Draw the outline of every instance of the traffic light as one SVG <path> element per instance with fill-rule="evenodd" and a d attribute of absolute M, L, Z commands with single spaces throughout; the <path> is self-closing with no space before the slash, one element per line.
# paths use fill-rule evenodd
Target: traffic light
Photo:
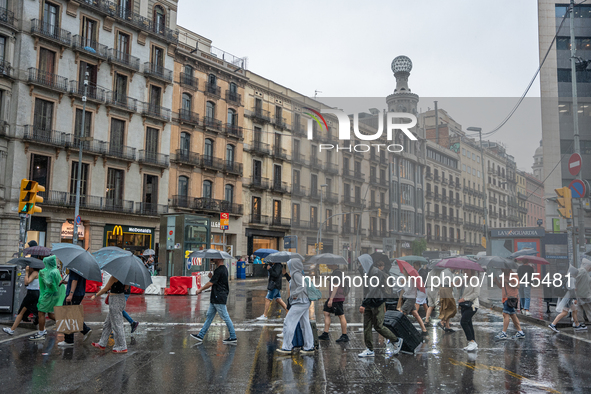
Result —
<path fill-rule="evenodd" d="M 569 187 L 563 187 L 555 190 L 556 194 L 558 195 L 557 202 L 559 206 L 558 211 L 564 218 L 568 219 L 572 219 L 572 198 L 571 191 Z"/>
<path fill-rule="evenodd" d="M 33 214 L 42 212 L 42 208 L 35 205 L 38 203 L 44 202 L 43 197 L 37 195 L 37 193 L 45 191 L 45 187 L 41 186 L 36 182 L 25 179 L 21 181 L 20 195 L 19 202 L 19 213 Z"/>
<path fill-rule="evenodd" d="M 323 250 L 323 242 L 320 242 L 319 245 L 319 250 Z"/>

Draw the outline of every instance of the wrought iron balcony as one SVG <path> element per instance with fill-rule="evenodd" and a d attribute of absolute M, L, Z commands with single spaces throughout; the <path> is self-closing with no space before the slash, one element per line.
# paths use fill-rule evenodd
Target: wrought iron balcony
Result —
<path fill-rule="evenodd" d="M 36 36 L 42 37 L 49 40 L 64 46 L 71 46 L 71 33 L 68 31 L 60 28 L 60 27 L 53 24 L 42 21 L 38 19 L 31 19 L 31 35 Z"/>
<path fill-rule="evenodd" d="M 209 96 L 214 98 L 218 98 L 218 100 L 221 96 L 221 88 L 215 84 L 207 82 L 205 88 L 204 93 Z"/>
<path fill-rule="evenodd" d="M 66 147 L 71 150 L 77 150 L 80 148 L 80 144 L 82 144 L 82 148 L 85 153 L 89 153 L 97 155 L 101 155 L 105 154 L 107 147 L 107 142 L 99 140 L 94 139 L 90 140 L 80 141 L 80 137 L 78 135 L 68 134 L 66 136 Z"/>
<path fill-rule="evenodd" d="M 281 227 L 291 227 L 291 219 L 289 218 L 284 218 L 272 216 L 270 226 Z"/>
<path fill-rule="evenodd" d="M 167 69 L 162 66 L 155 63 L 147 62 L 144 65 L 144 74 L 149 77 L 153 77 L 154 78 L 162 81 L 166 83 L 173 83 L 173 74 L 172 70 Z"/>
<path fill-rule="evenodd" d="M 150 152 L 143 150 L 139 150 L 139 156 L 138 160 L 140 163 L 144 163 L 160 167 L 169 167 L 169 155 L 161 154 L 163 153 Z"/>
<path fill-rule="evenodd" d="M 105 102 L 106 98 L 106 90 L 89 84 L 86 89 L 86 97 L 89 101 L 101 104 Z M 81 99 L 84 95 L 85 89 L 83 82 L 75 81 L 70 81 L 70 94 Z"/>
<path fill-rule="evenodd" d="M 140 215 L 157 216 L 168 213 L 168 205 L 157 204 L 151 203 L 140 202 L 135 204 L 136 211 L 135 213 Z"/>
<path fill-rule="evenodd" d="M 243 204 L 238 204 L 232 203 L 228 201 L 202 197 L 203 198 L 194 198 L 192 203 L 190 207 L 191 208 L 197 211 L 218 212 L 225 212 L 229 213 L 233 215 L 243 215 Z"/>
<path fill-rule="evenodd" d="M 344 195 L 343 198 L 343 203 L 347 205 L 355 207 L 362 208 L 364 204 L 361 198 L 355 198 L 355 196 L 351 195 Z"/>
<path fill-rule="evenodd" d="M 269 216 L 258 214 L 260 213 L 251 213 L 249 220 L 249 224 L 253 224 L 268 225 L 270 221 L 270 220 Z"/>
<path fill-rule="evenodd" d="M 224 160 L 208 155 L 202 155 L 201 158 L 201 163 L 200 163 L 203 168 L 214 170 L 219 170 L 220 171 L 224 170 Z"/>
<path fill-rule="evenodd" d="M 14 12 L 10 11 L 5 8 L 0 8 L 0 24 L 6 25 L 12 28 L 16 27 L 14 21 L 15 23 Z"/>
<path fill-rule="evenodd" d="M 136 203 L 130 200 L 125 200 L 117 198 L 104 197 L 85 195 L 80 195 L 80 208 L 89 210 L 108 211 L 131 214 L 136 213 L 135 209 Z M 50 190 L 43 193 L 44 200 L 44 204 L 51 206 L 71 207 L 75 207 L 76 194 L 72 193 Z"/>
<path fill-rule="evenodd" d="M 272 187 L 272 191 L 279 193 L 289 193 L 288 186 L 286 182 L 274 181 L 273 180 Z"/>
<path fill-rule="evenodd" d="M 493 197 L 491 197 L 490 196 L 489 201 L 492 204 L 496 204 L 498 202 L 497 198 Z"/>
<path fill-rule="evenodd" d="M 229 91 L 231 90 L 226 90 L 226 101 L 231 103 L 235 105 L 241 105 L 241 95 L 235 92 Z"/>
<path fill-rule="evenodd" d="M 285 149 L 280 148 L 279 146 L 275 146 L 272 151 L 272 155 L 275 159 L 282 160 L 287 160 L 288 158 L 287 150 Z"/>
<path fill-rule="evenodd" d="M 243 128 L 240 126 L 230 123 L 226 123 L 225 126 L 225 132 L 227 136 L 236 138 L 241 139 L 243 138 Z"/>
<path fill-rule="evenodd" d="M 518 198 L 523 200 L 527 200 L 528 196 L 527 198 L 527 195 L 520 192 L 516 193 L 518 194 Z"/>
<path fill-rule="evenodd" d="M 306 165 L 307 163 L 307 162 L 304 155 L 300 153 L 294 153 L 292 156 L 292 163 L 295 165 Z"/>
<path fill-rule="evenodd" d="M 251 178 L 250 185 L 248 185 L 252 188 L 262 190 L 266 190 L 270 188 L 270 183 L 268 178 L 265 178 L 253 176 Z"/>
<path fill-rule="evenodd" d="M 14 78 L 14 70 L 10 63 L 11 62 L 4 61 L 0 61 L 0 78 L 8 77 L 9 78 Z"/>
<path fill-rule="evenodd" d="M 252 118 L 254 122 L 261 123 L 270 122 L 270 118 L 269 111 L 254 107 L 256 108 L 253 111 L 245 110 L 245 116 L 250 117 Z"/>
<path fill-rule="evenodd" d="M 305 136 L 306 134 L 306 130 L 304 126 L 300 123 L 299 122 L 297 123 L 293 123 L 292 126 L 292 132 L 294 136 Z"/>
<path fill-rule="evenodd" d="M 199 84 L 198 79 L 193 77 L 192 75 L 184 72 L 179 73 L 179 82 L 181 86 L 194 90 L 198 90 Z"/>
<path fill-rule="evenodd" d="M 310 159 L 310 165 L 313 169 L 322 170 L 323 165 L 321 160 L 316 156 L 312 156 Z"/>
<path fill-rule="evenodd" d="M 280 129 L 285 129 L 289 128 L 287 126 L 286 118 L 276 116 L 276 117 L 273 118 L 273 122 L 272 122 L 275 126 L 275 128 Z"/>
<path fill-rule="evenodd" d="M 74 35 L 72 41 L 72 49 L 98 59 L 102 60 L 106 60 L 108 57 L 108 47 L 95 41 L 83 36 L 79 35 Z"/>
<path fill-rule="evenodd" d="M 433 173 L 429 172 L 426 172 L 425 175 L 425 179 L 428 180 L 432 181 L 433 179 Z"/>
<path fill-rule="evenodd" d="M 337 165 L 333 163 L 327 162 L 324 167 L 324 171 L 325 170 L 327 174 L 331 174 L 335 175 L 338 174 L 338 169 Z"/>
<path fill-rule="evenodd" d="M 444 177 L 443 177 L 441 181 L 441 184 L 444 185 L 448 185 L 448 179 Z"/>
<path fill-rule="evenodd" d="M 222 122 L 211 117 L 207 116 L 203 118 L 203 126 L 210 129 L 220 132 L 222 131 Z"/>
<path fill-rule="evenodd" d="M 253 145 L 248 145 L 248 149 L 247 148 L 247 146 L 245 146 L 245 150 L 249 150 L 253 153 L 256 154 L 270 155 L 270 145 L 259 141 L 255 141 L 251 144 Z"/>
<path fill-rule="evenodd" d="M 190 125 L 199 126 L 200 122 L 199 121 L 199 114 L 195 112 L 185 109 L 179 109 L 179 111 L 176 117 L 177 121 L 180 123 L 188 124 Z"/>
<path fill-rule="evenodd" d="M 223 169 L 226 173 L 231 174 L 238 175 L 242 175 L 243 171 L 243 167 L 242 163 L 239 163 L 234 161 L 228 160 L 224 160 L 223 163 Z"/>
<path fill-rule="evenodd" d="M 177 149 L 174 156 L 170 160 L 179 163 L 186 164 L 194 166 L 200 166 L 200 161 L 199 154 L 188 150 L 181 149 Z"/>
<path fill-rule="evenodd" d="M 439 175 L 435 175 L 434 178 L 434 182 L 438 183 L 439 181 L 440 183 L 441 179 Z"/>
<path fill-rule="evenodd" d="M 110 62 L 126 68 L 130 70 L 135 72 L 139 71 L 140 63 L 140 59 L 127 53 L 122 52 L 112 48 L 108 50 L 108 61 Z"/>
<path fill-rule="evenodd" d="M 507 204 L 506 200 L 501 200 L 500 199 L 499 204 L 502 207 L 506 207 L 507 205 Z"/>
<path fill-rule="evenodd" d="M 116 92 L 107 92 L 106 97 L 106 105 L 112 107 L 118 108 L 127 112 L 133 113 L 137 112 L 138 108 L 138 100 L 125 95 L 120 94 Z"/>
<path fill-rule="evenodd" d="M 42 144 L 56 146 L 65 146 L 68 139 L 69 134 L 62 132 L 54 130 L 48 130 L 38 126 L 30 125 L 25 125 L 24 130 L 23 139 L 36 142 Z"/>
<path fill-rule="evenodd" d="M 328 204 L 334 204 L 338 203 L 338 194 L 336 193 L 327 191 L 326 193 L 325 191 L 324 201 Z"/>
<path fill-rule="evenodd" d="M 34 68 L 28 68 L 28 83 L 40 86 L 63 93 L 66 93 L 68 90 L 68 79 L 64 77 L 58 75 Z"/>
<path fill-rule="evenodd" d="M 144 102 L 142 106 L 142 116 L 149 117 L 160 121 L 169 122 L 171 118 L 171 110 L 155 104 L 149 103 Z"/>
<path fill-rule="evenodd" d="M 433 194 L 431 190 L 427 190 L 425 196 L 426 199 L 431 199 L 433 198 Z"/>
<path fill-rule="evenodd" d="M 309 196 L 311 199 L 320 200 L 321 198 L 321 191 L 317 188 L 310 188 L 310 192 Z"/>
<path fill-rule="evenodd" d="M 292 195 L 295 196 L 302 197 L 306 197 L 307 195 L 307 188 L 299 184 L 293 184 L 292 187 Z"/>
<path fill-rule="evenodd" d="M 190 197 L 186 195 L 173 195 L 171 200 L 171 205 L 172 207 L 183 208 L 190 208 L 194 197 Z"/>
<path fill-rule="evenodd" d="M 107 147 L 106 152 L 105 150 L 105 155 L 124 160 L 129 161 L 135 161 L 136 157 L 136 148 L 131 147 L 127 146 L 110 143 Z"/>

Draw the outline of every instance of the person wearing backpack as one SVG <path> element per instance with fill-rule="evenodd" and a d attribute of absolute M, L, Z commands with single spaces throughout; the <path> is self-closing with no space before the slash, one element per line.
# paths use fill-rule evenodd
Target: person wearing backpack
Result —
<path fill-rule="evenodd" d="M 289 284 L 290 295 L 289 299 L 290 303 L 290 308 L 285 318 L 283 328 L 283 343 L 281 348 L 276 351 L 281 354 L 291 354 L 293 346 L 293 339 L 298 322 L 303 332 L 304 344 L 301 354 L 314 354 L 314 338 L 309 319 L 309 308 L 311 304 L 311 299 L 318 299 L 317 291 L 311 283 L 304 283 L 303 266 L 303 262 L 298 259 L 290 259 L 287 264 L 291 277 Z"/>
<path fill-rule="evenodd" d="M 329 331 L 331 323 L 331 314 L 333 314 L 339 318 L 341 327 L 342 334 L 335 342 L 349 342 L 349 338 L 347 334 L 347 324 L 344 312 L 343 304 L 348 291 L 346 286 L 342 283 L 338 286 L 333 287 L 332 279 L 331 281 L 329 297 L 326 301 L 323 308 L 324 318 L 324 329 L 322 334 L 317 338 L 320 340 L 330 340 Z M 343 272 L 335 265 L 333 266 L 329 265 L 328 268 L 332 270 L 331 277 L 338 277 L 341 281 L 343 278 Z"/>
<path fill-rule="evenodd" d="M 378 261 L 374 267 L 372 258 L 367 253 L 358 257 L 364 272 L 368 277 L 367 283 L 371 283 L 371 277 L 377 277 L 379 281 L 378 286 L 368 286 L 364 288 L 364 298 L 358 312 L 363 313 L 364 333 L 364 341 L 367 348 L 361 353 L 357 355 L 362 358 L 375 356 L 372 340 L 372 328 L 388 340 L 387 346 L 388 352 L 395 355 L 399 353 L 402 347 L 403 342 L 402 338 L 398 338 L 392 331 L 384 326 L 385 309 L 383 304 L 385 303 L 384 291 L 387 287 L 387 276 L 383 271 L 385 265 L 383 261 Z"/>

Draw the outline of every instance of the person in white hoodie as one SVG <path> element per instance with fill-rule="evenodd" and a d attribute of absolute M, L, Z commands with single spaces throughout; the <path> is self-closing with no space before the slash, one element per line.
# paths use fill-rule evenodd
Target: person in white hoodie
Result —
<path fill-rule="evenodd" d="M 293 346 L 293 339 L 298 322 L 303 332 L 304 342 L 304 346 L 300 353 L 305 354 L 314 354 L 314 338 L 309 319 L 309 308 L 311 303 L 308 297 L 304 283 L 303 270 L 304 270 L 303 263 L 300 259 L 290 259 L 287 264 L 291 277 L 289 284 L 290 298 L 289 298 L 291 306 L 285 318 L 283 328 L 283 343 L 281 348 L 277 349 L 277 352 L 283 354 L 291 354 Z"/>
<path fill-rule="evenodd" d="M 476 286 L 472 286 L 471 278 L 474 277 L 478 278 L 478 272 L 474 270 L 467 270 L 468 279 L 464 285 L 464 291 L 462 297 L 458 300 L 461 312 L 461 318 L 460 322 L 469 344 L 463 349 L 467 351 L 473 351 L 478 349 L 478 345 L 475 341 L 475 334 L 472 322 L 472 318 L 479 308 L 480 281 L 473 280 Z"/>
<path fill-rule="evenodd" d="M 568 271 L 571 273 L 571 283 L 574 277 L 575 283 L 578 315 L 582 324 L 584 325 L 586 315 L 587 320 L 591 320 L 591 280 L 589 273 L 591 270 L 591 261 L 587 259 L 583 259 L 582 268 L 576 269 L 576 274 L 573 269 Z"/>

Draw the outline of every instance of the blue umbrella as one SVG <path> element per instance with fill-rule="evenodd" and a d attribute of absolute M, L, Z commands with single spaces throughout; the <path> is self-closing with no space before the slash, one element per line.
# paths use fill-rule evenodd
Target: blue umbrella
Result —
<path fill-rule="evenodd" d="M 537 255 L 539 252 L 536 250 L 532 248 L 525 248 L 515 252 L 508 256 L 508 258 L 510 258 L 514 259 L 517 257 L 528 255 Z"/>
<path fill-rule="evenodd" d="M 62 262 L 64 268 L 67 268 L 88 280 L 101 282 L 102 278 L 101 270 L 94 256 L 78 245 L 66 243 L 53 243 L 51 252 Z"/>
<path fill-rule="evenodd" d="M 130 252 L 116 247 L 105 247 L 94 253 L 93 254 L 99 264 L 100 268 L 112 275 L 125 285 L 131 285 L 145 290 L 152 282 L 150 273 L 143 263 L 140 258 L 134 255 Z"/>
<path fill-rule="evenodd" d="M 278 250 L 272 249 L 259 249 L 253 253 L 254 255 L 259 257 L 262 259 L 263 259 L 269 255 L 278 252 Z"/>

